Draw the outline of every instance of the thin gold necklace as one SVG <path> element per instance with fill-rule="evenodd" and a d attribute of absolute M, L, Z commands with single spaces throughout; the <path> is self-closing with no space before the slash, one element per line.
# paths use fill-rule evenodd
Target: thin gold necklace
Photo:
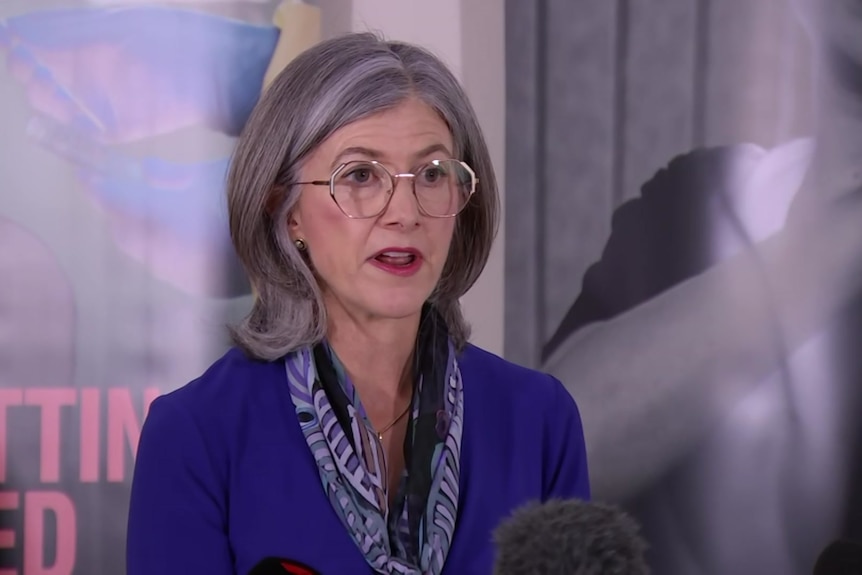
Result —
<path fill-rule="evenodd" d="M 409 401 L 406 408 L 392 421 L 382 429 L 377 432 L 378 440 L 381 441 L 383 440 L 383 434 L 387 432 L 407 414 L 410 408 L 411 403 Z"/>

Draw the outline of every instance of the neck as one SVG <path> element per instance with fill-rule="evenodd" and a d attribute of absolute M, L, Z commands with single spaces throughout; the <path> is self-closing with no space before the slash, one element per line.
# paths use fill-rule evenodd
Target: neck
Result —
<path fill-rule="evenodd" d="M 421 314 L 399 319 L 365 319 L 354 316 L 337 306 L 327 307 L 328 322 L 327 339 L 348 373 L 353 384 L 360 393 L 393 398 L 403 394 L 409 394 L 412 388 L 412 360 Z"/>

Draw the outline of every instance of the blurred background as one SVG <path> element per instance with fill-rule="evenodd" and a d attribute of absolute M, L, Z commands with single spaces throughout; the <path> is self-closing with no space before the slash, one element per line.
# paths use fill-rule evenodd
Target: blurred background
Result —
<path fill-rule="evenodd" d="M 259 96 L 267 71 L 320 39 L 365 29 L 422 45 L 438 54 L 462 81 L 482 124 L 501 185 L 505 216 L 488 268 L 463 302 L 476 345 L 561 378 L 578 402 L 585 423 L 595 497 L 621 504 L 643 524 L 654 571 L 665 575 L 807 574 L 819 550 L 837 537 L 861 537 L 858 439 L 855 349 L 862 235 L 859 206 L 843 203 L 858 186 L 862 129 L 856 131 L 862 99 L 862 0 L 365 0 L 271 1 L 0 0 L 0 574 L 83 575 L 124 572 L 125 513 L 139 429 L 150 400 L 195 378 L 229 346 L 224 326 L 248 310 L 251 293 L 228 244 L 223 180 L 234 141 Z"/>

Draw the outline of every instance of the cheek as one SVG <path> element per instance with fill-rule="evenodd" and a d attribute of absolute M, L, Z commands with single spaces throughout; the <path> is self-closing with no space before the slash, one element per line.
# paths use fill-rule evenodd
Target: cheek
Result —
<path fill-rule="evenodd" d="M 331 201 L 328 195 L 320 190 L 312 189 L 306 191 L 300 198 L 296 208 L 296 218 L 299 223 L 298 236 L 302 236 L 310 245 L 318 245 L 328 237 L 326 230 L 334 230 L 340 224 L 341 214 L 337 207 Z"/>
<path fill-rule="evenodd" d="M 313 218 L 305 221 L 303 226 L 306 236 L 311 262 L 318 275 L 328 284 L 339 283 L 339 277 L 348 278 L 354 274 L 361 265 L 369 231 L 368 226 L 374 220 L 360 221 L 347 219 L 336 207 L 335 211 L 326 209 L 315 212 Z"/>
<path fill-rule="evenodd" d="M 328 198 L 309 197 L 305 196 L 298 207 L 297 214 L 300 224 L 295 236 L 303 238 L 308 246 L 310 258 L 316 269 L 323 271 L 338 253 L 337 247 L 345 244 L 344 218 L 335 208 L 335 212 L 321 200 Z"/>

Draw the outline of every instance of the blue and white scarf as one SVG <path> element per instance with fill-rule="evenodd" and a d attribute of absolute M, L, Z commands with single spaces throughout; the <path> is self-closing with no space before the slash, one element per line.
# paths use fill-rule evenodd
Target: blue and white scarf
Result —
<path fill-rule="evenodd" d="M 442 317 L 429 305 L 422 314 L 414 358 L 414 392 L 405 442 L 405 469 L 393 508 L 389 508 L 386 490 L 387 474 L 383 450 L 354 389 L 337 357 L 325 342 L 290 354 L 284 359 L 292 398 L 301 427 L 318 467 L 323 487 L 334 509 L 373 569 L 378 573 L 389 575 L 440 575 L 451 544 L 457 518 L 463 412 L 463 388 L 454 348 Z"/>

